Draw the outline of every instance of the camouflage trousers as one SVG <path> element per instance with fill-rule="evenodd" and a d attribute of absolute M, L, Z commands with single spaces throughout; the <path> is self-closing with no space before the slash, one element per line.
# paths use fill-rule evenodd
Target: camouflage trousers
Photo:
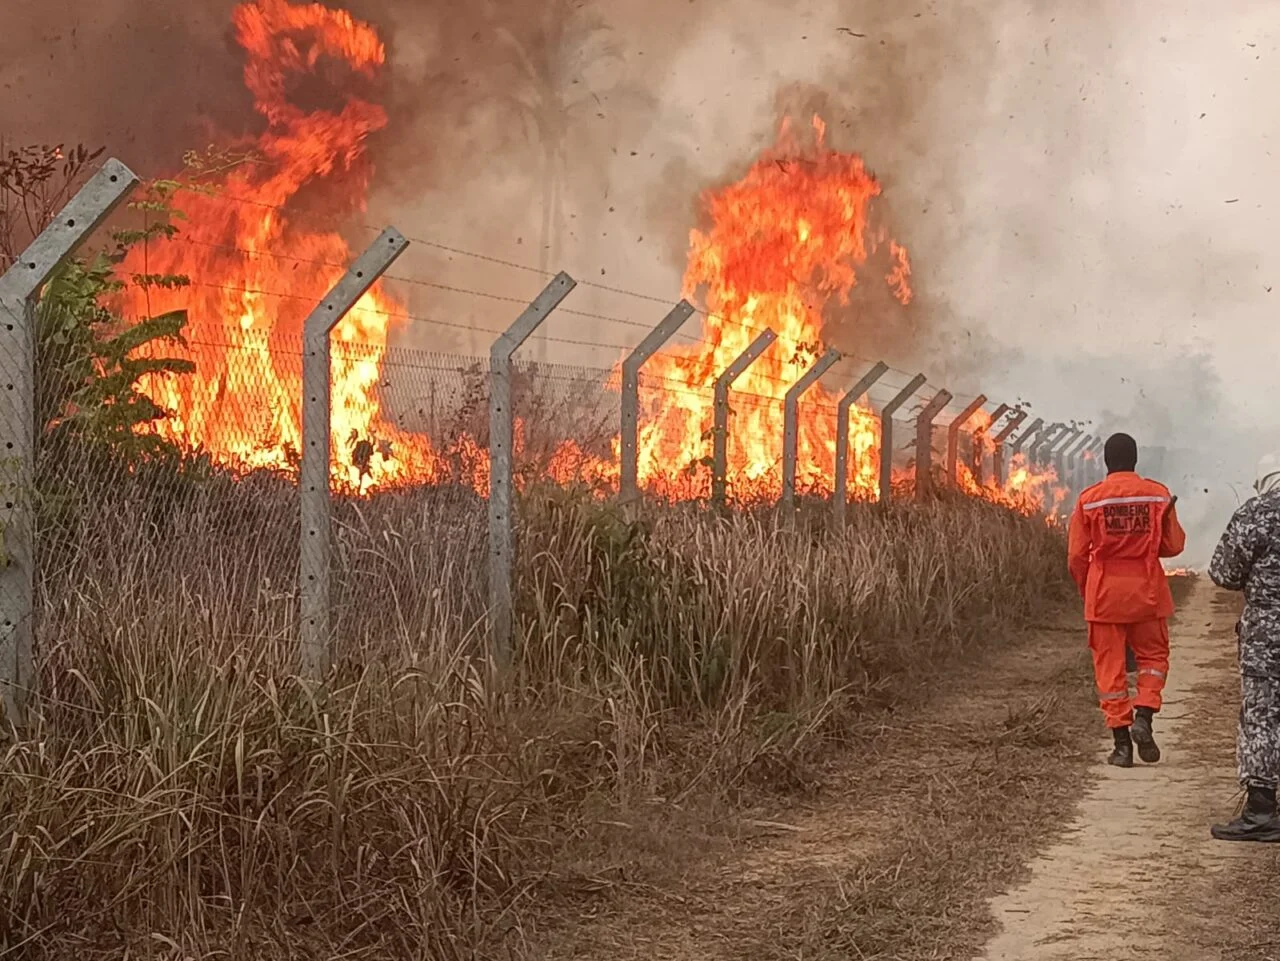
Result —
<path fill-rule="evenodd" d="M 1280 678 L 1252 675 L 1242 675 L 1241 706 L 1237 738 L 1237 753 L 1240 781 L 1246 785 L 1275 788 L 1280 785 Z"/>

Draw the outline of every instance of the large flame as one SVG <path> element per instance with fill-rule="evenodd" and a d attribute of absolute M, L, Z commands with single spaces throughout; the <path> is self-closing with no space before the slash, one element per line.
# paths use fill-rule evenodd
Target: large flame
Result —
<path fill-rule="evenodd" d="M 246 56 L 244 79 L 265 128 L 247 147 L 254 160 L 226 168 L 210 191 L 183 194 L 181 234 L 133 248 L 124 267 L 131 276 L 188 275 L 192 288 L 136 284 L 123 295 L 127 312 L 141 316 L 185 308 L 190 314 L 188 355 L 197 368 L 192 376 L 153 378 L 144 387 L 169 414 L 154 430 L 235 470 L 272 469 L 296 475 L 300 450 L 302 322 L 343 274 L 352 252 L 337 233 L 310 227 L 300 213 L 315 192 L 329 217 L 362 211 L 370 174 L 365 140 L 388 123 L 382 107 L 357 91 L 370 87 L 385 66 L 386 51 L 375 29 L 340 10 L 282 0 L 250 0 L 234 10 L 235 35 Z M 673 499 L 707 496 L 715 379 L 768 327 L 779 338 L 733 385 L 728 445 L 730 478 L 737 498 L 774 498 L 780 489 L 784 394 L 831 345 L 824 327 L 834 310 L 847 305 L 870 257 L 880 251 L 881 273 L 871 275 L 905 307 L 912 299 L 909 251 L 869 222 L 869 205 L 882 189 L 859 156 L 828 148 L 822 121 L 814 117 L 811 132 L 785 123 L 778 139 L 738 181 L 703 196 L 706 227 L 692 231 L 684 295 L 706 303 L 703 343 L 654 357 L 645 373 L 639 457 L 641 485 Z M 403 310 L 376 285 L 336 327 L 331 371 L 333 476 L 345 489 L 362 490 L 411 483 L 461 482 L 487 494 L 489 469 L 483 438 L 463 432 L 437 441 L 399 429 L 383 411 L 379 394 L 391 318 Z M 799 404 L 799 489 L 828 495 L 835 487 L 835 394 L 819 382 Z M 537 447 L 551 451 L 540 469 L 555 480 L 585 478 L 601 488 L 617 486 L 617 457 L 595 456 L 570 439 L 540 436 Z M 879 421 L 867 407 L 854 407 L 851 418 L 848 488 L 855 497 L 874 498 L 880 471 Z M 1053 481 L 1016 464 L 1003 491 L 968 481 L 970 492 L 1012 505 L 1043 504 Z M 533 429 L 554 435 L 555 425 L 516 424 L 517 452 Z"/>
<path fill-rule="evenodd" d="M 183 230 L 177 239 L 133 248 L 124 267 L 132 275 L 186 274 L 193 282 L 191 289 L 130 288 L 125 308 L 142 315 L 183 308 L 189 310 L 189 356 L 196 364 L 195 376 L 153 380 L 147 391 L 173 415 L 155 427 L 161 434 L 188 447 L 204 449 L 228 467 L 295 470 L 301 448 L 300 416 L 302 327 L 306 316 L 342 276 L 352 253 L 339 235 L 296 226 L 288 209 L 303 188 L 329 178 L 341 182 L 343 195 L 362 207 L 369 171 L 364 159 L 365 139 L 387 123 L 382 107 L 351 93 L 330 94 L 341 102 L 307 110 L 290 102 L 291 87 L 338 67 L 367 82 L 374 79 L 385 63 L 385 50 L 375 30 L 344 12 L 316 4 L 292 5 L 284 0 L 255 0 L 234 10 L 235 36 L 247 55 L 243 78 L 267 127 L 250 146 L 257 159 L 230 169 L 214 192 L 182 195 Z M 429 478 L 435 468 L 427 439 L 402 432 L 382 416 L 377 389 L 394 301 L 375 287 L 335 328 L 332 366 L 332 446 L 337 480 L 361 487 Z"/>
<path fill-rule="evenodd" d="M 779 337 L 734 383 L 727 465 L 739 496 L 774 495 L 780 488 L 785 394 L 818 358 L 827 344 L 823 328 L 828 306 L 847 305 L 869 248 L 868 205 L 881 189 L 858 156 L 828 149 L 821 119 L 814 118 L 814 137 L 806 145 L 787 122 L 776 145 L 765 153 L 740 181 L 706 195 L 704 205 L 709 227 L 692 231 L 684 295 L 704 293 L 707 312 L 703 344 L 656 358 L 648 368 L 654 382 L 643 398 L 649 415 L 640 440 L 640 476 L 646 485 L 669 493 L 704 492 L 710 478 L 703 468 L 712 446 L 712 391 L 717 377 L 767 328 Z M 799 406 L 798 458 L 803 474 L 798 486 L 827 494 L 835 488 L 835 396 L 819 383 L 805 394 Z M 857 406 L 851 416 L 849 490 L 866 496 L 875 490 L 879 468 L 879 423 L 869 410 Z M 911 299 L 906 248 L 891 244 L 893 267 L 885 278 L 903 305 Z"/>

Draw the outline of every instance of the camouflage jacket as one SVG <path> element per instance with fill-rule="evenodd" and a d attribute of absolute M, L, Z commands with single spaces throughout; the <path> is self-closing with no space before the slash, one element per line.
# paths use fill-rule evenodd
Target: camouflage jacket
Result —
<path fill-rule="evenodd" d="M 1280 489 L 1246 501 L 1233 516 L 1216 549 L 1209 568 L 1209 577 L 1223 589 L 1244 592 L 1246 608 L 1238 625 L 1240 671 L 1245 675 L 1280 677 Z"/>

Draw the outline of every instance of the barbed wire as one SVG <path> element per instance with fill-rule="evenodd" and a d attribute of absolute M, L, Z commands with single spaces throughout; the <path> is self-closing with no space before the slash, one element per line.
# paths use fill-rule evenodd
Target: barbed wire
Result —
<path fill-rule="evenodd" d="M 404 235 L 409 242 L 548 278 L 555 277 L 556 273 L 506 259 L 429 239 Z M 527 306 L 528 301 L 513 297 L 396 275 L 386 275 L 384 279 L 456 293 Z M 670 307 L 670 300 L 619 287 L 575 278 L 575 284 Z M 189 243 L 236 251 L 251 256 L 270 256 L 295 262 L 346 270 L 348 266 L 275 254 L 271 252 L 259 252 L 183 239 Z M 695 306 L 694 312 L 705 320 L 731 325 L 758 335 L 771 328 L 755 326 L 740 320 L 713 313 Z M 560 306 L 557 312 L 648 330 L 652 330 L 652 325 Z M 284 207 L 223 194 L 219 195 L 233 201 L 259 207 L 284 211 Z M 806 345 L 774 330 L 777 340 L 798 350 Z M 706 339 L 678 333 L 674 336 L 693 344 L 707 344 Z M 360 222 L 362 229 L 379 233 L 384 229 Z M 843 358 L 871 363 L 869 359 L 842 353 Z M 914 376 L 903 370 L 890 366 L 890 370 L 908 377 Z M 591 345 L 560 339 L 561 343 L 576 343 L 583 346 Z"/>
<path fill-rule="evenodd" d="M 504 331 L 431 317 L 365 307 L 359 310 L 393 319 L 435 325 L 470 333 L 482 333 L 499 337 Z M 312 298 L 299 295 L 230 285 L 201 282 L 192 282 L 192 286 L 211 288 L 228 292 L 289 299 L 313 305 L 319 303 Z M 546 337 L 552 343 L 624 353 L 631 349 L 625 345 L 610 344 L 556 337 Z M 283 349 L 278 343 L 274 348 L 240 344 L 220 344 L 212 341 L 188 339 L 190 345 L 246 350 L 263 350 L 269 353 L 280 353 Z M 667 379 L 665 383 L 668 391 L 703 396 L 688 384 Z M 755 370 L 754 377 L 787 389 L 793 386 L 793 382 Z M 743 397 L 754 397 L 772 403 L 780 403 L 782 398 L 734 388 L 733 395 Z M 897 393 L 906 385 L 896 386 L 882 379 L 865 393 L 869 401 L 876 387 L 882 384 Z M 446 370 L 438 366 L 425 367 L 393 362 L 393 366 L 405 369 Z M 409 349 L 382 346 L 383 353 L 395 353 Z M 359 345 L 370 352 L 380 348 L 370 344 Z M 702 390 L 711 391 L 713 386 L 705 386 Z M 301 358 L 301 346 L 295 355 Z M 581 369 L 579 365 L 561 365 Z M 351 347 L 350 342 L 344 342 L 344 346 Z M 655 356 L 672 356 L 659 353 Z M 915 394 L 926 388 L 922 386 Z"/>
<path fill-rule="evenodd" d="M 370 355 L 379 354 L 389 370 L 426 371 L 441 373 L 461 373 L 471 367 L 487 365 L 489 358 L 339 340 L 330 350 L 339 357 L 348 352 Z M 301 361 L 303 353 L 300 339 L 294 347 L 277 341 L 272 344 L 252 344 L 226 337 L 220 340 L 205 336 L 183 337 L 186 347 L 215 349 L 230 352 L 252 352 Z M 652 372 L 641 372 L 641 387 L 708 400 L 714 395 L 714 384 L 697 385 Z M 546 372 L 545 366 L 592 374 L 605 384 L 616 376 L 617 368 L 599 368 L 568 364 L 543 365 L 541 376 L 547 379 L 562 379 Z M 390 317 L 450 327 L 469 332 L 477 331 L 494 334 L 501 332 L 436 318 L 372 311 Z M 737 402 L 777 406 L 785 399 L 780 395 L 769 395 L 735 387 L 730 392 Z M 224 285 L 200 285 L 257 295 L 291 297 L 309 302 L 309 298 Z M 800 400 L 805 407 L 832 406 L 821 395 L 808 394 Z M 789 389 L 793 384 L 783 379 L 757 373 L 756 377 Z M 613 349 L 608 345 L 568 340 L 556 341 L 575 345 Z M 413 362 L 424 355 L 440 358 L 436 363 Z"/>
<path fill-rule="evenodd" d="M 345 271 L 349 269 L 351 263 L 339 263 L 299 257 L 267 250 L 253 250 L 229 244 L 222 244 L 199 240 L 179 234 L 169 237 L 163 238 L 163 243 L 173 243 L 232 253 L 237 253 L 250 258 L 266 258 L 304 265 L 322 267 Z"/>
<path fill-rule="evenodd" d="M 498 329 L 477 326 L 439 318 L 384 310 L 370 307 L 360 307 L 357 311 L 386 317 L 390 319 L 423 323 L 455 329 L 469 333 L 484 333 L 496 337 L 505 332 Z M 285 298 L 313 305 L 319 304 L 313 298 L 295 294 L 206 282 L 192 281 L 191 286 L 220 290 L 226 292 L 247 294 L 257 296 Z M 633 349 L 627 345 L 613 344 L 551 336 L 545 336 L 548 342 L 580 347 L 625 353 Z M 756 371 L 754 377 L 786 387 L 792 386 L 790 381 Z M 673 356 L 659 352 L 656 356 Z"/>
<path fill-rule="evenodd" d="M 532 274 L 545 279 L 555 277 L 558 272 L 535 267 L 512 260 L 423 237 L 404 235 L 410 243 L 427 247 Z M 594 289 L 670 307 L 669 299 L 624 288 L 575 277 L 575 283 Z M 704 319 L 734 326 L 758 335 L 766 330 L 735 318 L 726 317 L 695 306 L 695 313 Z M 558 312 L 650 330 L 652 325 L 561 307 Z M 480 296 L 501 299 L 501 295 L 495 295 L 402 277 L 389 277 L 400 281 Z M 286 207 L 223 194 L 218 194 L 239 203 L 287 212 Z M 797 349 L 804 345 L 775 331 L 778 340 Z M 385 228 L 358 221 L 357 226 L 367 231 L 379 233 Z M 910 379 L 916 375 L 890 364 L 888 370 Z M 842 352 L 844 359 L 873 363 L 869 358 Z M 687 335 L 676 334 L 692 343 L 706 343 L 705 338 L 692 338 Z M 528 304 L 517 298 L 507 298 L 511 303 Z M 978 392 L 964 391 L 971 396 L 976 396 Z M 345 269 L 343 265 L 327 265 Z"/>
<path fill-rule="evenodd" d="M 382 353 L 389 372 L 414 371 L 463 376 L 470 370 L 482 369 L 488 364 L 488 358 L 468 355 L 454 355 L 401 348 L 394 348 Z M 294 349 L 199 338 L 184 338 L 187 347 L 203 347 L 228 352 L 252 352 L 276 358 L 286 357 L 301 364 L 302 352 L 300 347 Z M 659 389 L 663 392 L 697 398 L 709 404 L 714 392 L 713 386 L 700 387 L 656 375 L 642 375 L 639 386 L 643 389 Z M 540 366 L 538 376 L 541 381 L 578 383 L 582 378 L 556 373 L 556 368 L 580 374 L 596 375 L 592 378 L 605 386 L 614 379 L 614 371 L 573 365 L 550 365 L 552 371 Z M 734 402 L 779 405 L 783 399 L 744 390 L 734 390 Z M 433 355 L 440 358 L 440 363 L 408 362 L 398 354 Z M 341 358 L 349 342 L 334 346 L 333 356 Z M 817 406 L 821 401 L 806 401 L 806 406 Z M 369 345 L 355 345 L 367 349 Z M 454 358 L 451 364 L 445 358 Z"/>
<path fill-rule="evenodd" d="M 393 319 L 432 324 L 452 328 L 471 333 L 485 333 L 496 337 L 504 334 L 503 330 L 483 327 L 435 318 L 383 310 L 367 307 L 362 307 L 353 312 L 371 313 Z M 192 286 L 202 287 L 257 296 L 278 297 L 318 305 L 319 301 L 300 295 L 227 285 L 193 281 Z M 544 338 L 549 342 L 567 345 L 625 352 L 632 349 L 626 345 L 610 344 L 549 336 Z"/>
<path fill-rule="evenodd" d="M 545 278 L 555 277 L 556 273 L 508 259 L 428 238 L 404 235 L 410 243 L 485 262 Z M 464 295 L 527 306 L 528 300 L 468 288 L 388 274 L 384 279 Z M 267 251 L 250 251 L 232 246 L 215 244 L 182 237 L 175 237 L 179 242 L 237 252 L 249 256 L 261 256 L 334 269 L 348 270 L 349 265 L 313 260 Z M 671 306 L 669 299 L 613 285 L 574 278 L 578 285 L 659 305 Z M 652 325 L 641 322 L 560 306 L 559 313 L 651 331 Z M 717 314 L 695 306 L 695 313 L 706 321 L 733 326 L 757 335 L 767 330 L 738 319 Z M 217 193 L 212 196 L 260 209 L 267 209 L 296 214 L 287 207 L 225 193 Z M 630 348 L 565 338 L 544 337 L 547 341 L 568 345 L 614 350 Z M 807 346 L 774 330 L 777 340 L 798 350 Z M 711 346 L 705 337 L 699 338 L 677 333 L 677 337 L 689 343 Z M 356 227 L 379 234 L 384 228 L 357 221 Z M 888 371 L 910 379 L 916 375 L 889 364 Z M 843 359 L 872 363 L 870 359 L 841 351 Z M 287 294 L 247 291 L 268 296 L 297 297 Z M 196 187 L 180 187 L 209 197 Z M 491 333 L 494 331 L 480 328 L 462 328 Z M 436 320 L 426 320 L 432 323 L 444 323 Z M 977 392 L 966 392 L 975 397 Z"/>
<path fill-rule="evenodd" d="M 423 286 L 447 292 L 504 302 L 527 307 L 530 300 L 457 286 L 433 281 L 427 281 L 395 275 L 386 275 L 385 279 L 417 286 Z M 647 332 L 652 329 L 652 325 L 641 322 L 561 306 L 556 309 L 556 313 L 592 319 L 643 330 Z M 705 339 L 677 333 L 675 336 L 694 344 L 709 344 Z"/>
<path fill-rule="evenodd" d="M 214 283 L 206 281 L 190 280 L 187 286 L 219 290 L 226 292 L 278 298 L 293 300 L 318 306 L 321 301 L 313 297 L 289 293 L 272 291 L 241 286 Z"/>
<path fill-rule="evenodd" d="M 410 244 L 417 244 L 535 274 L 542 278 L 552 278 L 558 274 L 494 256 L 423 238 L 405 235 Z M 669 299 L 575 277 L 575 284 L 668 307 L 673 306 Z M 753 325 L 738 319 L 711 312 L 692 304 L 695 314 L 704 320 L 737 327 L 757 336 L 772 328 Z M 773 332 L 780 342 L 797 349 L 808 346 L 775 330 Z M 843 359 L 873 363 L 870 359 L 846 352 L 840 351 Z M 889 370 L 910 378 L 915 375 L 889 364 Z M 637 322 L 626 322 L 649 331 L 653 326 Z M 574 309 L 559 308 L 560 312 L 574 314 Z M 371 230 L 378 230 L 370 225 L 362 225 Z M 584 314 L 591 318 L 599 315 Z M 705 342 L 704 338 L 692 341 Z"/>
<path fill-rule="evenodd" d="M 535 274 L 545 279 L 556 277 L 557 273 L 534 268 L 501 258 L 421 238 L 405 236 L 411 244 L 418 244 Z M 704 320 L 735 327 L 757 336 L 770 329 L 780 342 L 798 350 L 808 345 L 770 328 L 750 324 L 744 321 L 715 313 L 692 304 L 695 314 Z M 573 281 L 578 285 L 668 307 L 673 303 L 668 299 L 623 288 L 580 279 L 575 276 Z M 653 325 L 636 322 L 625 322 L 650 331 Z M 848 360 L 867 360 L 851 354 L 843 354 Z M 561 313 L 575 314 L 574 309 L 558 308 Z M 599 315 L 583 314 L 583 316 L 594 317 Z M 367 229 L 376 229 L 366 225 Z"/>
<path fill-rule="evenodd" d="M 242 255 L 249 258 L 264 258 L 297 264 L 343 270 L 347 270 L 350 265 L 304 258 L 262 250 L 256 251 L 232 245 L 212 243 L 176 236 L 166 241 Z M 388 274 L 379 279 L 415 286 L 427 287 L 443 291 L 527 307 L 530 299 L 522 298 L 398 275 Z M 653 329 L 651 325 L 642 322 L 559 306 L 557 313 L 597 320 L 647 331 Z M 705 339 L 677 332 L 672 338 L 678 338 L 692 344 L 709 344 Z"/>
<path fill-rule="evenodd" d="M 434 282 L 388 275 L 387 279 L 495 301 L 527 306 L 527 301 L 514 297 Z M 466 332 L 485 333 L 498 337 L 505 331 L 405 313 L 363 307 L 359 310 L 398 319 L 414 321 L 452 328 Z M 313 303 L 312 299 L 300 295 L 197 281 L 192 281 L 191 285 L 261 296 L 273 296 Z M 552 343 L 596 349 L 629 352 L 632 346 L 544 335 L 542 339 Z M 648 329 L 645 324 L 567 308 L 559 308 L 562 313 Z M 756 376 L 789 387 L 789 382 L 783 379 L 757 373 Z M 704 339 L 692 342 L 709 347 L 714 347 Z"/>
<path fill-rule="evenodd" d="M 536 268 L 510 260 L 425 238 L 403 235 L 409 243 L 428 247 L 533 274 L 545 279 L 556 277 L 558 272 Z M 666 298 L 575 277 L 574 281 L 577 285 L 670 307 L 673 303 Z M 738 319 L 711 312 L 693 305 L 696 315 L 720 324 L 734 326 L 758 336 L 769 328 L 753 325 Z M 559 312 L 630 325 L 651 331 L 652 325 L 573 310 L 561 307 Z M 427 281 L 388 275 L 386 279 L 458 292 L 468 291 Z M 220 194 L 234 201 L 284 211 L 288 208 Z M 774 330 L 779 341 L 798 350 L 807 345 Z M 367 231 L 378 233 L 385 229 L 359 221 L 356 225 Z M 509 297 L 510 302 L 528 305 L 526 301 Z M 849 359 L 866 360 L 849 354 Z M 478 294 L 482 296 L 502 297 L 498 295 Z"/>

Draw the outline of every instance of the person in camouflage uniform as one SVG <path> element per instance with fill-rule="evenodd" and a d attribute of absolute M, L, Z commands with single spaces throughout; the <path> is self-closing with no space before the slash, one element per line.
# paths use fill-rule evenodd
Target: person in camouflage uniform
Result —
<path fill-rule="evenodd" d="M 1277 811 L 1277 789 L 1280 785 L 1280 454 L 1272 454 L 1260 462 L 1254 487 L 1257 494 L 1237 510 L 1217 547 L 1208 571 L 1211 578 L 1221 588 L 1245 593 L 1245 608 L 1236 627 L 1241 677 L 1241 706 L 1237 738 L 1239 776 L 1247 795 L 1241 815 L 1229 824 L 1212 826 L 1212 837 L 1226 841 L 1280 842 L 1280 815 Z"/>

